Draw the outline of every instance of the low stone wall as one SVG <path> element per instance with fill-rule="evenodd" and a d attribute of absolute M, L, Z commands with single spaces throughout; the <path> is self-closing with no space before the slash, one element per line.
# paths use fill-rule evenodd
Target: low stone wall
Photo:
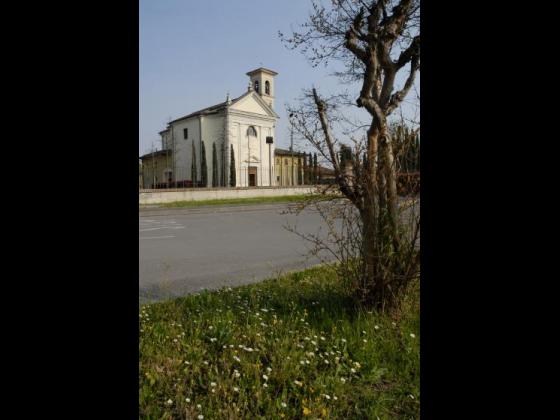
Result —
<path fill-rule="evenodd" d="M 307 194 L 317 192 L 317 187 L 313 186 L 299 186 L 295 187 L 264 187 L 242 188 L 201 188 L 154 190 L 140 190 L 139 197 L 139 204 L 143 205 L 174 202 L 181 201 L 195 201 L 225 199 L 253 198 L 264 197 L 272 197 Z"/>

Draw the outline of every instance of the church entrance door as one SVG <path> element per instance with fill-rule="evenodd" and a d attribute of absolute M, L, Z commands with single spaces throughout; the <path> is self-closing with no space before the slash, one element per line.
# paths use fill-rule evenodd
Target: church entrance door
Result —
<path fill-rule="evenodd" d="M 249 186 L 256 186 L 257 174 L 257 167 L 249 167 Z"/>

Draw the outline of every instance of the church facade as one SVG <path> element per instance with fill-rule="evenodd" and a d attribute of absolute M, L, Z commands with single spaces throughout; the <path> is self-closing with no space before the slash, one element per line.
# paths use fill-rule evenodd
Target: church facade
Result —
<path fill-rule="evenodd" d="M 189 114 L 169 122 L 165 130 L 160 132 L 162 143 L 162 153 L 167 159 L 165 165 L 160 174 L 160 181 L 180 187 L 196 186 L 203 187 L 227 187 L 275 186 L 277 178 L 275 174 L 275 128 L 278 117 L 274 110 L 274 78 L 278 73 L 262 67 L 247 73 L 249 84 L 247 91 L 243 95 L 232 99 L 228 94 L 224 102 Z"/>

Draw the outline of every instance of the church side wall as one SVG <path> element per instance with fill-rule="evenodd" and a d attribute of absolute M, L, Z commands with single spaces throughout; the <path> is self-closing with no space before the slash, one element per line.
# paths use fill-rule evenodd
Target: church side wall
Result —
<path fill-rule="evenodd" d="M 200 181 L 200 131 L 198 117 L 194 117 L 187 120 L 180 121 L 173 124 L 172 128 L 172 132 L 175 142 L 175 179 L 178 181 L 187 180 L 192 181 L 191 171 L 192 159 L 192 145 L 194 141 L 197 158 L 197 175 Z M 183 129 L 188 128 L 188 139 L 184 139 Z M 207 158 L 208 156 L 208 149 L 207 151 Z"/>
<path fill-rule="evenodd" d="M 204 141 L 206 152 L 206 158 L 208 173 L 208 187 L 212 187 L 213 160 L 212 157 L 213 144 L 215 143 L 216 147 L 218 167 L 218 185 L 220 185 L 220 181 L 222 174 L 223 151 L 222 146 L 224 142 L 225 131 L 224 130 L 224 124 L 225 116 L 221 114 L 216 115 L 204 116 L 202 120 L 202 140 Z"/>

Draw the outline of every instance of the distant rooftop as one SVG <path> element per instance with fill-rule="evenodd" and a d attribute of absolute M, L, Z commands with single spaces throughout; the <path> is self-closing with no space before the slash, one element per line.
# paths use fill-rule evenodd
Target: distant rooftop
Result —
<path fill-rule="evenodd" d="M 287 155 L 289 156 L 293 154 L 295 156 L 302 156 L 306 154 L 302 152 L 292 151 L 276 147 L 275 150 L 275 154 L 280 155 Z"/>

